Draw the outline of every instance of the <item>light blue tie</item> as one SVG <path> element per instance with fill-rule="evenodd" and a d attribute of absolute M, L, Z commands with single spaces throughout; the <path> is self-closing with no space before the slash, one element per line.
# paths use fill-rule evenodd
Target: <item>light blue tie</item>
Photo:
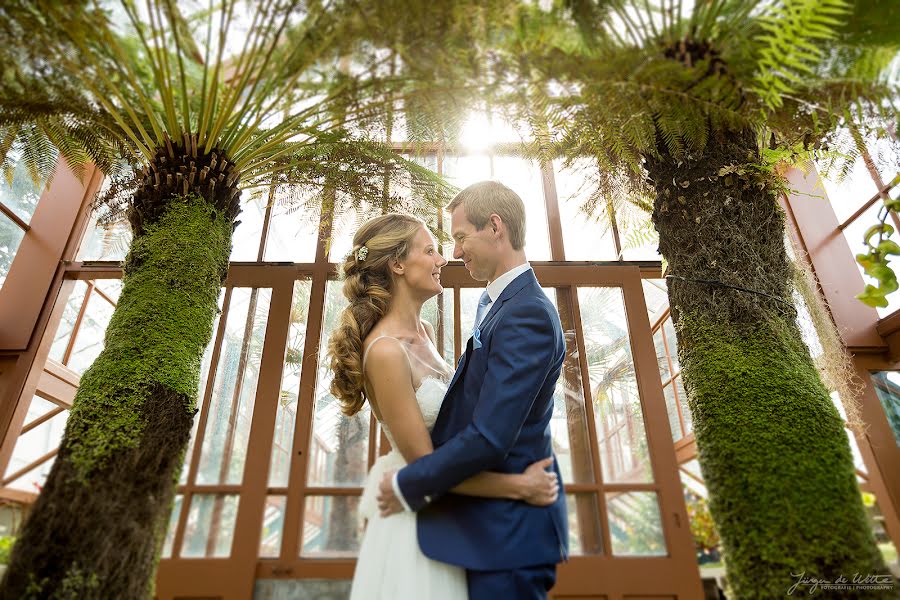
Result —
<path fill-rule="evenodd" d="M 481 296 L 477 307 L 475 319 L 473 327 L 472 334 L 474 334 L 474 332 L 478 327 L 485 313 L 487 306 L 491 303 L 491 299 L 489 294 L 487 290 L 485 289 Z"/>

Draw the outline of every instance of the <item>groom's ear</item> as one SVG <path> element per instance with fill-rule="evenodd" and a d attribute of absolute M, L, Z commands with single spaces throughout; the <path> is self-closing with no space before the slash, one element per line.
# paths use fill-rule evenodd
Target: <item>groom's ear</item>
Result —
<path fill-rule="evenodd" d="M 500 216 L 496 214 L 492 214 L 490 217 L 490 225 L 492 233 L 496 234 L 502 232 L 505 225 L 502 220 Z"/>

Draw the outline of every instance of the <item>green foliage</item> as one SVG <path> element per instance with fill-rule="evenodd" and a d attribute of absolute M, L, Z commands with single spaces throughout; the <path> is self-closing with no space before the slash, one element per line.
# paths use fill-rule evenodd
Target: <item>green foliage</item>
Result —
<path fill-rule="evenodd" d="M 864 291 L 855 297 L 870 306 L 877 307 L 885 307 L 889 305 L 886 295 L 896 291 L 899 287 L 896 274 L 889 265 L 890 256 L 900 255 L 900 245 L 888 238 L 894 233 L 894 228 L 885 222 L 890 211 L 900 211 L 900 199 L 885 200 L 883 207 L 879 212 L 879 222 L 868 229 L 863 236 L 863 240 L 867 247 L 867 253 L 856 254 L 856 260 L 863 268 L 865 273 L 877 281 L 879 285 L 866 284 Z M 893 184 L 900 183 L 900 175 L 898 175 Z"/>
<path fill-rule="evenodd" d="M 760 45 L 755 90 L 768 108 L 775 109 L 782 105 L 784 95 L 796 93 L 796 87 L 804 84 L 804 79 L 814 74 L 814 68 L 823 58 L 827 45 L 823 43 L 837 38 L 839 28 L 850 11 L 850 4 L 842 0 L 786 0 L 773 6 L 759 18 L 759 25 L 763 32 L 754 40 Z"/>
<path fill-rule="evenodd" d="M 143 426 L 141 407 L 151 386 L 160 385 L 192 400 L 184 411 L 194 411 L 202 354 L 211 337 L 221 281 L 227 267 L 231 244 L 231 224 L 199 198 L 187 197 L 174 200 L 161 220 L 134 241 L 127 260 L 121 296 L 106 332 L 104 349 L 82 378 L 66 428 L 66 439 L 72 452 L 72 460 L 83 479 L 122 449 L 134 447 L 138 442 Z"/>
<path fill-rule="evenodd" d="M 31 574 L 31 581 L 22 600 L 41 600 L 47 598 L 54 600 L 78 600 L 95 595 L 101 584 L 96 574 L 89 571 L 83 570 L 81 566 L 77 564 L 70 567 L 67 571 L 58 590 L 51 597 L 46 594 L 45 587 L 49 581 L 46 577 L 39 581 Z"/>
<path fill-rule="evenodd" d="M 384 150 L 384 122 L 406 104 L 416 114 L 415 126 L 430 135 L 437 116 L 463 115 L 476 86 L 467 87 L 487 24 L 504 17 L 504 2 L 402 3 L 340 0 L 328 3 L 245 3 L 227 0 L 207 9 L 161 0 L 138 4 L 125 0 L 113 7 L 34 0 L 13 0 L 0 8 L 0 48 L 6 84 L 0 88 L 0 168 L 18 151 L 34 178 L 46 177 L 55 165 L 54 148 L 78 174 L 92 161 L 114 181 L 105 197 L 115 214 L 140 183 L 142 172 L 169 140 L 192 140 L 200 150 L 214 148 L 236 164 L 241 180 L 255 189 L 275 177 L 279 185 L 322 189 L 321 172 L 327 168 L 333 188 L 346 192 L 333 208 L 340 213 L 349 197 L 387 211 L 406 208 L 384 189 L 414 180 L 413 194 L 424 194 L 426 204 L 447 203 L 450 190 L 402 157 Z M 238 22 L 252 21 L 250 33 L 234 45 Z"/>
<path fill-rule="evenodd" d="M 0 536 L 0 564 L 4 565 L 8 564 L 12 550 L 13 545 L 15 544 L 16 538 L 13 536 L 7 536 Z"/>
<path fill-rule="evenodd" d="M 709 504 L 706 499 L 694 493 L 686 492 L 686 504 L 690 525 L 691 532 L 693 536 L 695 545 L 698 550 L 708 552 L 719 546 L 721 540 L 715 527 L 715 523 L 709 510 Z"/>
<path fill-rule="evenodd" d="M 740 177 L 772 190 L 788 192 L 779 168 L 815 160 L 837 168 L 843 177 L 860 157 L 866 157 L 866 139 L 885 138 L 896 128 L 900 80 L 896 75 L 900 35 L 896 29 L 862 26 L 885 18 L 885 7 L 869 2 L 850 4 L 846 0 L 712 1 L 685 7 L 647 1 L 614 3 L 586 0 L 567 0 L 548 11 L 534 10 L 523 17 L 537 25 L 519 27 L 519 38 L 510 48 L 510 56 L 526 55 L 517 73 L 529 91 L 529 104 L 519 111 L 522 119 L 540 122 L 552 135 L 537 139 L 532 152 L 542 159 L 590 157 L 599 172 L 624 174 L 632 181 L 628 186 L 610 177 L 596 177 L 594 197 L 605 200 L 586 204 L 592 216 L 613 219 L 610 206 L 620 215 L 645 187 L 644 159 L 666 153 L 677 163 L 698 155 L 716 132 L 755 131 L 762 160 L 737 172 L 722 175 L 723 181 Z M 880 280 L 880 285 L 867 287 L 861 298 L 870 303 L 886 303 L 885 294 L 894 290 L 894 277 L 885 259 L 887 252 L 876 247 L 866 255 L 869 274 Z M 584 43 L 556 42 L 542 46 L 527 36 L 550 28 L 539 40 L 573 38 Z"/>
<path fill-rule="evenodd" d="M 845 22 L 850 10 L 846 0 L 790 0 L 784 1 L 720 0 L 689 4 L 646 1 L 610 3 L 597 0 L 567 0 L 548 9 L 523 10 L 520 26 L 503 47 L 510 65 L 504 73 L 517 83 L 517 90 L 500 99 L 519 105 L 514 111 L 523 122 L 537 123 L 532 153 L 540 158 L 591 158 L 599 172 L 623 173 L 634 182 L 629 187 L 608 178 L 596 178 L 598 196 L 611 200 L 617 211 L 635 191 L 645 187 L 643 161 L 664 151 L 677 162 L 699 154 L 715 132 L 755 131 L 764 159 L 756 175 L 776 181 L 776 163 L 823 157 L 833 144 L 833 133 L 849 121 L 860 125 L 863 135 L 885 136 L 896 112 L 897 82 L 882 78 L 900 44 L 869 47 L 860 46 L 870 36 Z M 852 18 L 863 19 L 866 11 L 855 5 Z M 603 203 L 594 203 L 598 213 L 604 211 Z"/>

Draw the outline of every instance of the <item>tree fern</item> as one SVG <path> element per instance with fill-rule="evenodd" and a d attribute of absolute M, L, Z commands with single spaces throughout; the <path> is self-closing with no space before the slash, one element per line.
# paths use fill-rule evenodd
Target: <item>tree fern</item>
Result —
<path fill-rule="evenodd" d="M 783 0 L 758 18 L 758 22 L 764 33 L 757 36 L 756 41 L 759 45 L 755 90 L 769 108 L 776 108 L 781 105 L 783 95 L 794 93 L 803 80 L 815 72 L 815 67 L 823 58 L 822 42 L 836 39 L 838 28 L 849 13 L 850 5 L 843 0 Z"/>

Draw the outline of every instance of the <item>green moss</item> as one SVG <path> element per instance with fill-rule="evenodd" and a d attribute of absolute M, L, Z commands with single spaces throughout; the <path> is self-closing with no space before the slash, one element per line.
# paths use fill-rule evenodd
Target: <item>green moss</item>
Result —
<path fill-rule="evenodd" d="M 681 358 L 702 471 L 711 495 L 710 509 L 723 541 L 730 585 L 738 598 L 782 598 L 797 579 L 791 573 L 832 580 L 841 575 L 887 573 L 865 515 L 855 475 L 853 459 L 841 418 L 820 379 L 808 352 L 792 324 L 778 321 L 739 326 L 684 312 L 678 321 Z M 884 591 L 859 591 L 846 597 L 883 597 Z"/>
<path fill-rule="evenodd" d="M 79 479 L 86 480 L 92 471 L 103 467 L 108 459 L 122 449 L 136 447 L 144 424 L 141 406 L 154 383 L 182 395 L 189 400 L 184 410 L 194 412 L 203 350 L 210 340 L 221 282 L 226 271 L 231 242 L 232 223 L 199 198 L 189 196 L 172 200 L 166 213 L 134 241 L 126 263 L 122 293 L 106 333 L 104 350 L 82 377 L 67 426 L 66 438 Z"/>

